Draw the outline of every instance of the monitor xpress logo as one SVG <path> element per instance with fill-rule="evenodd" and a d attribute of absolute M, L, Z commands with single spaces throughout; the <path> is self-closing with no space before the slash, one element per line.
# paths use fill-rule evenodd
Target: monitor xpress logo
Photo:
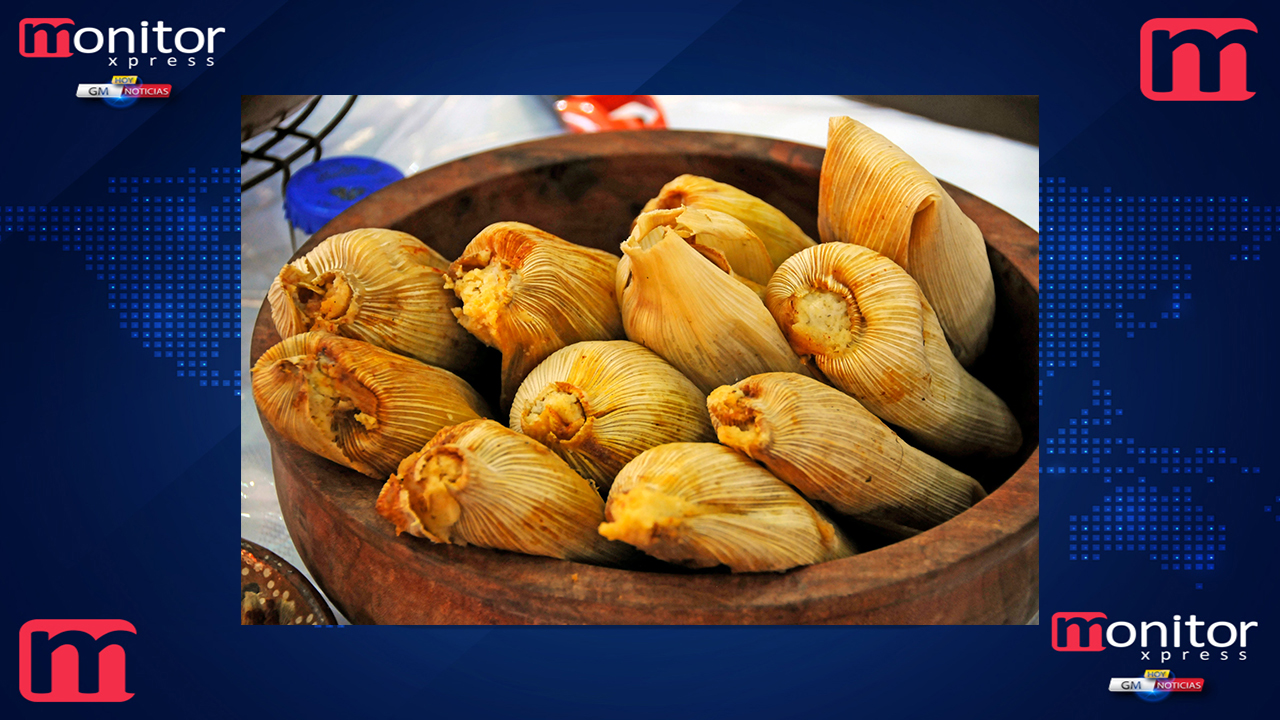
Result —
<path fill-rule="evenodd" d="M 30 58 L 68 58 L 76 54 L 92 55 L 105 53 L 108 67 L 157 67 L 197 66 L 199 55 L 204 54 L 204 64 L 211 67 L 214 63 L 215 40 L 226 28 L 170 27 L 163 21 L 141 21 L 137 28 L 128 27 L 100 29 L 93 27 L 79 27 L 71 18 L 24 18 L 19 23 L 19 55 Z"/>
<path fill-rule="evenodd" d="M 19 669 L 20 691 L 23 697 L 32 702 L 122 702 L 133 697 L 126 675 L 126 647 L 136 638 L 136 630 L 131 623 L 121 620 L 31 620 L 21 627 L 19 641 Z"/>
<path fill-rule="evenodd" d="M 1159 101 L 1242 101 L 1254 96 L 1246 48 L 1257 38 L 1257 28 L 1251 21 L 1240 18 L 1156 18 L 1145 23 L 1141 29 L 1140 64 L 1140 83 L 1143 94 L 1149 99 Z"/>
<path fill-rule="evenodd" d="M 1247 660 L 1248 631 L 1259 626 L 1259 622 L 1203 622 L 1193 614 L 1185 620 L 1179 615 L 1174 615 L 1170 623 L 1159 621 L 1134 623 L 1119 621 L 1104 625 L 1108 615 L 1100 612 L 1060 612 L 1053 615 L 1051 621 L 1051 643 L 1054 650 L 1061 652 L 1098 652 L 1110 648 L 1124 648 L 1137 647 L 1142 659 L 1165 661 L 1173 659 L 1228 660 L 1233 654 L 1225 648 L 1240 648 L 1235 652 L 1238 660 Z"/>

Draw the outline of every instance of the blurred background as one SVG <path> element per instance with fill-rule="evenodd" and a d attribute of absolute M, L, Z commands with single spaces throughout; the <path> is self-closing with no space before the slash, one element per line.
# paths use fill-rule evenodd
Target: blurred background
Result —
<path fill-rule="evenodd" d="M 272 280 L 309 233 L 380 185 L 462 157 L 503 146 L 569 132 L 594 132 L 645 127 L 732 132 L 776 138 L 825 147 L 828 117 L 844 114 L 863 122 L 904 149 L 934 175 L 991 202 L 1038 231 L 1038 97 L 1030 96 L 298 96 L 243 96 L 242 101 L 242 316 L 247 327 L 257 316 Z M 249 391 L 242 396 L 241 536 L 271 550 L 306 574 L 281 517 L 270 466 L 270 450 Z M 342 167 L 342 173 L 320 173 L 316 160 L 333 161 L 346 156 L 372 158 Z M 357 189 L 332 186 L 329 176 L 359 172 L 369 181 Z M 245 333 L 241 351 L 242 377 L 249 377 L 249 337 Z"/>
<path fill-rule="evenodd" d="M 856 101 L 900 110 L 954 126 L 991 133 L 1037 146 L 1039 138 L 1039 96 L 1002 96 L 864 95 L 843 97 Z"/>

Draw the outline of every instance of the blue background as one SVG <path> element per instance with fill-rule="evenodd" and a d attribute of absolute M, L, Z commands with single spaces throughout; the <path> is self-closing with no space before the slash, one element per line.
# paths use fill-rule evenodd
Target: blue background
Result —
<path fill-rule="evenodd" d="M 22 717 L 80 714 L 226 717 L 255 708 L 290 714 L 467 714 L 548 717 L 913 715 L 1078 716 L 1156 712 L 1177 717 L 1273 715 L 1277 522 L 1261 508 L 1278 490 L 1270 478 L 1273 275 L 1265 248 L 1260 262 L 1232 261 L 1233 241 L 1189 245 L 1193 297 L 1176 323 L 1159 318 L 1173 291 L 1164 285 L 1136 309 L 1161 325 L 1132 339 L 1107 324 L 1101 366 L 1045 379 L 1042 427 L 1047 436 L 1089 406 L 1096 379 L 1126 412 L 1125 436 L 1151 447 L 1226 447 L 1240 462 L 1210 489 L 1202 474 L 1188 477 L 1194 500 L 1228 526 L 1228 547 L 1214 571 L 1173 572 L 1133 553 L 1104 554 L 1096 563 L 1069 560 L 1069 514 L 1084 513 L 1110 491 L 1097 477 L 1071 473 L 1043 475 L 1042 626 L 1025 628 L 438 628 L 238 629 L 227 588 L 233 587 L 239 399 L 223 388 L 202 387 L 120 328 L 105 286 L 77 252 L 0 232 L 6 307 L 2 350 L 7 404 L 0 423 L 9 511 L 2 531 L 10 560 L 3 605 L 11 632 L 31 618 L 119 617 L 139 628 L 128 662 L 136 698 L 118 706 L 73 707 L 25 702 L 13 688 L 9 702 Z M 209 175 L 235 164 L 236 97 L 242 93 L 760 92 L 1040 94 L 1042 174 L 1067 188 L 1067 207 L 1092 206 L 1092 197 L 1237 197 L 1262 207 L 1280 205 L 1271 174 L 1278 148 L 1274 3 L 976 4 L 709 2 L 676 5 L 595 3 L 224 3 L 209 7 L 157 2 L 9 7 L 9 28 L 24 16 L 59 15 L 99 28 L 162 19 L 171 26 L 225 26 L 213 68 L 111 69 L 102 54 L 55 61 L 0 54 L 11 89 L 0 203 L 10 208 L 95 204 L 112 177 Z M 1168 663 L 1177 675 L 1207 678 L 1207 690 L 1151 705 L 1104 690 L 1107 679 L 1163 665 L 1139 661 L 1135 650 L 1059 654 L 1049 647 L 1048 616 L 1058 611 L 1101 611 L 1132 622 L 1195 613 L 1208 620 L 1255 621 L 1247 661 Z M 1260 28 L 1248 60 L 1259 65 L 1257 97 L 1241 103 L 1157 103 L 1138 90 L 1138 28 L 1151 17 L 1247 17 Z M 175 97 L 120 110 L 72 96 L 74 84 L 105 81 L 114 73 L 174 84 Z M 1088 221 L 1043 222 L 1046 239 Z M 1165 474 L 1151 484 L 1184 485 Z"/>

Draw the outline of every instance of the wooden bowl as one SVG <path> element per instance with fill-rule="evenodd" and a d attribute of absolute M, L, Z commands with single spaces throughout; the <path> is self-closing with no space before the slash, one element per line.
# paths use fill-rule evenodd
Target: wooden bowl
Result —
<path fill-rule="evenodd" d="M 353 622 L 394 624 L 543 623 L 663 624 L 814 623 L 902 624 L 1027 623 L 1038 610 L 1038 433 L 1036 381 L 1038 234 L 982 199 L 948 185 L 947 189 L 982 230 L 988 244 L 997 290 L 997 314 L 989 347 L 973 371 L 1008 403 L 1022 426 L 1025 444 L 1015 458 L 964 468 L 987 486 L 990 496 L 952 520 L 915 537 L 848 558 L 776 574 L 691 573 L 620 570 L 478 548 L 443 546 L 396 533 L 373 509 L 380 484 L 283 441 L 265 421 L 282 513 L 301 557 L 337 608 Z M 413 234 L 448 257 L 457 257 L 475 233 L 494 221 L 513 220 L 530 223 L 571 241 L 616 252 L 641 206 L 668 181 L 682 173 L 704 175 L 740 187 L 781 209 L 814 238 L 822 149 L 776 140 L 719 133 L 639 131 L 556 137 L 478 154 L 401 180 L 360 202 L 326 225 L 297 253 L 304 254 L 329 235 L 363 227 L 391 228 Z M 251 356 L 254 361 L 278 339 L 265 301 L 253 331 Z"/>

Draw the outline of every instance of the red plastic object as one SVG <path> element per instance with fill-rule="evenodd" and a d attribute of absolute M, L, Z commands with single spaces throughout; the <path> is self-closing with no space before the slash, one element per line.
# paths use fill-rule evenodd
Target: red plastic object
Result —
<path fill-rule="evenodd" d="M 554 107 L 571 133 L 591 133 L 614 130 L 661 129 L 666 127 L 665 118 L 659 105 L 654 97 L 649 95 L 570 95 L 557 100 Z"/>

